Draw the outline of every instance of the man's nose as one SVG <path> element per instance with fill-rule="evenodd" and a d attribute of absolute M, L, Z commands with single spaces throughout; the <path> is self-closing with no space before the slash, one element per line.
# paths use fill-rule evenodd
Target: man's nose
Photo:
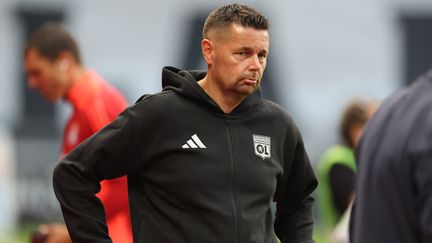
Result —
<path fill-rule="evenodd" d="M 253 55 L 251 58 L 251 60 L 250 65 L 251 69 L 256 70 L 261 70 L 262 66 L 262 65 L 258 56 L 259 55 Z"/>

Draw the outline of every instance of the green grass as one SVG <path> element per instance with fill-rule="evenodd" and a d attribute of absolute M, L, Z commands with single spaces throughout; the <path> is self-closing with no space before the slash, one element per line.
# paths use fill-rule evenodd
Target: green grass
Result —
<path fill-rule="evenodd" d="M 26 243 L 30 242 L 30 234 L 35 231 L 38 227 L 39 223 L 24 223 L 26 224 L 19 225 L 17 229 L 5 235 L 0 235 L 0 243 Z"/>

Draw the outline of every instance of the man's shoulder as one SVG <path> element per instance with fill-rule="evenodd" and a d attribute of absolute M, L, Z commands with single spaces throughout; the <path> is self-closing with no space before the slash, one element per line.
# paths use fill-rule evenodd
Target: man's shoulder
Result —
<path fill-rule="evenodd" d="M 139 98 L 137 100 L 130 108 L 134 110 L 147 109 L 156 110 L 160 108 L 169 108 L 172 101 L 173 103 L 176 96 L 174 91 L 169 90 L 164 91 L 166 90 L 160 92 L 152 94 L 145 94 L 143 95 Z"/>
<path fill-rule="evenodd" d="M 286 108 L 279 104 L 273 101 L 266 99 L 262 99 L 262 102 L 260 103 L 261 109 L 265 111 L 271 116 L 275 116 L 278 118 L 282 118 L 285 120 L 292 122 L 293 119 L 291 114 Z"/>
<path fill-rule="evenodd" d="M 175 95 L 173 91 L 169 90 L 164 90 L 159 92 L 151 94 L 144 94 L 140 97 L 139 97 L 135 103 L 136 104 L 145 104 L 151 102 L 163 102 L 163 100 L 170 99 Z"/>
<path fill-rule="evenodd" d="M 295 136 L 300 136 L 300 130 L 294 118 L 291 114 L 286 108 L 279 104 L 273 101 L 267 99 L 263 99 L 258 106 L 257 110 L 261 118 L 265 119 L 266 122 L 269 122 L 275 126 L 281 131 L 285 131 Z"/>

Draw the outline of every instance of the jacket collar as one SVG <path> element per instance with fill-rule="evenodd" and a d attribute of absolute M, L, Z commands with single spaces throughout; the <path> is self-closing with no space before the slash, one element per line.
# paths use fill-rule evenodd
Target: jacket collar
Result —
<path fill-rule="evenodd" d="M 202 88 L 197 82 L 206 76 L 206 71 L 190 70 L 188 71 L 179 69 L 174 67 L 164 67 L 162 73 L 162 84 L 163 90 L 172 90 L 180 95 L 188 98 L 199 104 L 204 106 L 219 115 L 234 117 L 240 116 L 246 113 L 261 101 L 261 89 L 259 88 L 247 97 L 229 114 L 225 114 L 217 104 Z"/>

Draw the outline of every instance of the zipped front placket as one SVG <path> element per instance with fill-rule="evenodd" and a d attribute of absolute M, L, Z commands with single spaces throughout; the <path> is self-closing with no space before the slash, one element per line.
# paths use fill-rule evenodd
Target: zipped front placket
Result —
<path fill-rule="evenodd" d="M 233 215 L 234 220 L 233 221 L 233 243 L 239 243 L 239 212 L 237 199 L 236 188 L 236 164 L 235 160 L 233 143 L 232 139 L 231 126 L 231 121 L 229 116 L 226 116 L 226 128 L 225 128 L 228 145 L 230 160 L 230 173 L 230 179 L 232 187 L 231 188 L 231 200 Z"/>

